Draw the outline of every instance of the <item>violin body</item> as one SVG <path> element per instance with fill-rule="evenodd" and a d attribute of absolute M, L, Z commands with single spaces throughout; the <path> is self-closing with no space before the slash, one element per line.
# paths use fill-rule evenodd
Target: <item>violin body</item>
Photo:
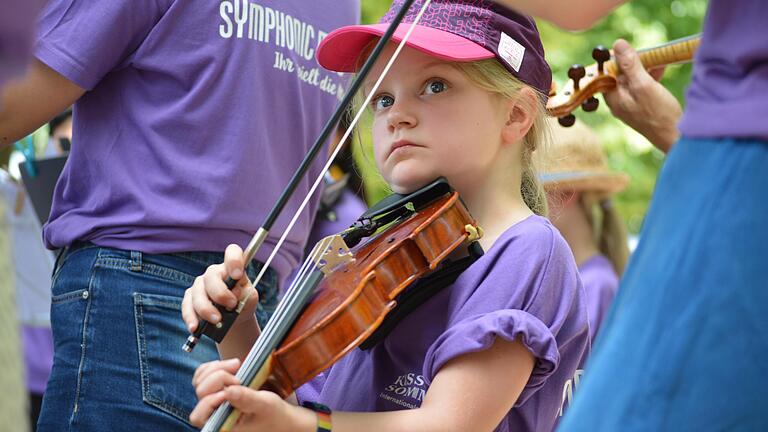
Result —
<path fill-rule="evenodd" d="M 384 232 L 352 250 L 352 259 L 347 263 L 338 264 L 318 285 L 313 297 L 271 358 L 269 372 L 262 383 L 252 383 L 252 387 L 270 390 L 285 397 L 334 363 L 365 340 L 396 305 L 395 299 L 408 285 L 435 268 L 445 257 L 468 240 L 467 225 L 477 225 L 459 198 L 457 193 L 453 193 L 434 202 L 395 227 Z"/>

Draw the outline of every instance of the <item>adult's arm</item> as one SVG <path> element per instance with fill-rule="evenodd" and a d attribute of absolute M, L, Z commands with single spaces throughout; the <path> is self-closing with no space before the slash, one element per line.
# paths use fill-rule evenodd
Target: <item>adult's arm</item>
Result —
<path fill-rule="evenodd" d="M 567 30 L 583 30 L 592 26 L 596 21 L 605 16 L 615 8 L 627 0 L 584 0 L 580 1 L 566 0 L 496 0 L 496 2 L 526 14 L 541 18 Z"/>
<path fill-rule="evenodd" d="M 22 77 L 7 84 L 0 94 L 0 148 L 10 145 L 34 131 L 71 105 L 84 94 L 85 90 L 70 81 L 43 63 L 34 59 L 27 73 Z"/>

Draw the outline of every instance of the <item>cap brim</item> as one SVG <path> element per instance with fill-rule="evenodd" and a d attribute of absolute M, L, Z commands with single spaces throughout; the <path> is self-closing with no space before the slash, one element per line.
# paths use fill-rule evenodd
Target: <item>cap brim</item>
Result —
<path fill-rule="evenodd" d="M 318 49 L 317 57 L 319 64 L 328 69 L 339 72 L 355 72 L 359 65 L 359 57 L 362 51 L 370 41 L 383 35 L 389 26 L 388 24 L 377 24 L 373 25 L 359 25 L 343 27 L 328 34 L 321 43 Z M 417 25 L 407 40 L 406 45 L 443 60 L 465 62 L 486 59 L 496 57 L 493 52 L 469 40 L 445 31 L 423 26 Z M 412 24 L 399 24 L 391 39 L 399 43 L 405 36 Z"/>

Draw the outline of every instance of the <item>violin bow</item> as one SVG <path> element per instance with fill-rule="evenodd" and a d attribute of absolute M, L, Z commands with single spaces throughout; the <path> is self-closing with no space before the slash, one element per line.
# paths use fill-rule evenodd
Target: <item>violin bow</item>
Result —
<path fill-rule="evenodd" d="M 320 135 L 304 158 L 263 223 L 244 250 L 244 262 L 250 262 L 263 244 L 276 220 L 280 215 L 299 183 L 322 148 L 371 70 L 415 0 L 405 0 L 394 19 L 365 62 L 336 110 L 326 123 Z M 202 318 L 195 332 L 188 337 L 182 348 L 186 352 L 192 351 L 202 335 L 206 335 L 218 342 L 222 340 L 244 306 L 248 298 L 243 298 L 234 311 L 230 311 L 219 305 L 215 305 L 221 314 L 222 320 L 214 326 Z M 311 197 L 322 181 L 325 174 L 343 146 L 337 145 L 299 207 L 252 284 L 257 286 Z M 341 143 L 346 141 L 354 129 L 376 91 L 401 51 L 431 0 L 425 0 L 418 14 L 374 85 L 341 139 Z M 225 283 L 229 290 L 234 288 L 237 282 L 228 276 Z"/>
<path fill-rule="evenodd" d="M 551 92 L 547 104 L 547 113 L 553 117 L 557 117 L 560 124 L 565 127 L 571 127 L 575 121 L 575 116 L 571 113 L 580 106 L 587 112 L 595 111 L 599 105 L 599 100 L 593 96 L 597 93 L 610 91 L 616 87 L 616 77 L 621 73 L 610 50 L 601 45 L 593 49 L 592 56 L 596 63 L 586 67 L 577 63 L 568 69 L 569 81 L 559 93 Z M 649 70 L 659 67 L 674 64 L 685 63 L 691 61 L 700 43 L 701 36 L 698 34 L 675 40 L 658 46 L 637 50 L 640 60 L 645 69 Z"/>

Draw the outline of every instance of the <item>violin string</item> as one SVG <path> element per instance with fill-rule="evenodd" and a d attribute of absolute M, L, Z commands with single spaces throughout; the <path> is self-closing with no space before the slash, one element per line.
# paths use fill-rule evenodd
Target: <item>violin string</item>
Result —
<path fill-rule="evenodd" d="M 253 283 L 255 287 L 260 281 L 298 219 L 299 216 L 308 203 L 317 188 L 322 181 L 325 173 L 330 168 L 338 153 L 342 150 L 342 145 L 337 145 L 307 194 L 266 261 L 264 265 Z M 403 38 L 372 88 L 352 121 L 340 141 L 342 143 L 346 141 L 362 116 L 375 93 L 412 33 L 426 9 L 432 0 L 426 0 Z"/>
<path fill-rule="evenodd" d="M 243 366 L 238 372 L 237 378 L 242 380 L 247 373 L 246 366 L 251 366 L 251 364 L 260 353 L 260 348 L 268 343 L 273 336 L 275 331 L 275 325 L 273 324 L 282 320 L 286 313 L 295 303 L 299 290 L 294 287 L 303 285 L 317 266 L 316 259 L 327 248 L 331 240 L 327 238 L 317 243 L 303 264 L 298 274 L 287 291 L 285 296 L 280 302 L 274 314 L 265 327 L 259 339 L 264 341 L 261 343 L 257 342 L 247 356 Z M 242 377 L 240 371 L 244 372 Z"/>

